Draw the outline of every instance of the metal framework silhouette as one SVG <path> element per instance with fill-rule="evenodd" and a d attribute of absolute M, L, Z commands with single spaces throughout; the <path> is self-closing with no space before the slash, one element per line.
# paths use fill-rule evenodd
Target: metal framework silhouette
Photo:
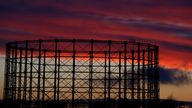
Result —
<path fill-rule="evenodd" d="M 154 101 L 159 99 L 159 81 L 158 58 L 158 46 L 134 41 L 122 41 L 100 40 L 63 39 L 57 39 L 53 40 L 33 40 L 13 42 L 7 43 L 6 54 L 5 86 L 4 95 L 5 100 L 17 101 L 22 103 L 40 103 L 42 104 L 46 102 L 63 102 L 67 106 L 75 107 L 82 105 L 86 105 L 91 108 L 95 103 L 99 103 L 106 107 L 115 106 L 120 106 L 123 102 L 130 103 L 135 103 L 140 106 L 146 107 Z"/>

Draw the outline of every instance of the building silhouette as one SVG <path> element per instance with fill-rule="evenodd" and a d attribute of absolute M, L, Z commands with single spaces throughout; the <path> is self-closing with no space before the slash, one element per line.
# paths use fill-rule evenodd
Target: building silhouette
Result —
<path fill-rule="evenodd" d="M 31 40 L 12 42 L 7 43 L 6 50 L 6 59 L 4 99 L 7 103 L 11 102 L 20 107 L 56 107 L 62 106 L 62 108 L 79 108 L 83 107 L 96 108 L 128 108 L 128 106 L 138 108 L 149 108 L 159 103 L 159 72 L 158 67 L 159 63 L 158 56 L 158 46 L 134 41 L 122 41 L 100 40 L 65 39 L 56 39 L 54 40 Z"/>

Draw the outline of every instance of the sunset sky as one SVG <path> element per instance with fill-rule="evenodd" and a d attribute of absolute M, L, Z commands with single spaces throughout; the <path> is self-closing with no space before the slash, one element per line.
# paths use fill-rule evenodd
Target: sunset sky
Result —
<path fill-rule="evenodd" d="M 143 42 L 149 42 L 158 45 L 160 48 L 159 54 L 160 58 L 160 88 L 160 97 L 163 99 L 172 96 L 177 100 L 192 101 L 192 28 L 192 0 L 19 0 L 0 0 L 0 79 L 0 98 L 2 98 L 3 83 L 4 70 L 5 44 L 10 41 L 25 40 L 44 39 L 67 38 L 89 39 L 112 40 L 135 40 Z"/>

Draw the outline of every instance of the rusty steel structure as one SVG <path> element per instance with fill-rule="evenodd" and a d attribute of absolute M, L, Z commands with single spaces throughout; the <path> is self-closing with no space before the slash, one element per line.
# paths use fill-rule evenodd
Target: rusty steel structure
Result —
<path fill-rule="evenodd" d="M 139 107 L 142 106 L 143 108 L 148 107 L 155 101 L 159 99 L 159 81 L 158 58 L 158 46 L 134 41 L 122 41 L 100 40 L 65 39 L 57 39 L 53 40 L 31 40 L 12 42 L 7 43 L 6 50 L 6 59 L 4 99 L 18 102 L 23 105 L 24 103 L 42 105 L 49 102 L 55 103 L 59 102 L 64 104 L 65 106 L 74 108 L 78 106 L 86 105 L 90 108 L 98 106 L 103 106 L 106 108 L 114 107 L 119 108 L 126 104 Z"/>

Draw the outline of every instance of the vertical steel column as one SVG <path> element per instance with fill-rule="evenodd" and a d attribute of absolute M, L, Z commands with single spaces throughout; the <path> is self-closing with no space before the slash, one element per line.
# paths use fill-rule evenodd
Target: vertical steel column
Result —
<path fill-rule="evenodd" d="M 104 71 L 104 99 L 106 104 L 107 96 L 106 97 L 107 94 L 107 86 L 106 88 L 107 84 L 107 51 L 104 51 L 105 57 Z"/>
<path fill-rule="evenodd" d="M 159 62 L 158 59 L 159 61 L 158 53 L 159 49 L 158 51 L 159 47 L 157 46 L 155 46 L 155 52 L 154 57 L 155 55 L 154 59 L 155 57 L 154 61 L 155 60 L 154 62 L 155 66 L 154 65 L 155 71 L 154 70 L 155 74 L 155 83 L 154 81 L 155 89 L 155 99 L 159 99 L 159 67 L 158 66 Z"/>
<path fill-rule="evenodd" d="M 135 80 L 134 76 L 135 78 L 134 73 L 135 75 L 134 70 L 134 49 L 132 49 L 132 64 L 131 62 L 132 66 L 131 65 L 132 69 L 132 73 L 131 71 L 132 77 L 132 82 L 131 80 L 132 84 L 132 85 L 131 89 L 132 87 L 131 91 L 132 89 L 131 99 L 134 100 L 134 94 L 135 96 L 134 92 L 135 88 L 134 87 L 134 80 Z"/>
<path fill-rule="evenodd" d="M 154 89 L 153 85 L 154 81 L 153 83 L 154 79 L 153 72 L 154 74 L 153 67 L 153 49 L 151 49 L 150 52 L 150 99 L 153 99 L 154 92 L 153 91 L 153 87 Z"/>
<path fill-rule="evenodd" d="M 127 41 L 124 41 L 124 99 L 127 99 Z"/>
<path fill-rule="evenodd" d="M 26 96 L 27 92 L 26 88 L 27 90 L 27 68 L 28 54 L 28 41 L 25 41 L 25 64 L 24 77 L 24 87 L 23 100 L 26 101 Z"/>
<path fill-rule="evenodd" d="M 76 41 L 77 40 L 73 39 L 73 66 L 72 75 L 73 73 L 72 82 L 72 108 L 74 108 L 74 106 L 75 102 L 73 101 L 75 101 L 74 97 L 75 99 L 75 54 L 76 56 L 75 45 Z"/>
<path fill-rule="evenodd" d="M 11 98 L 10 95 L 10 83 L 9 79 L 10 69 L 10 43 L 6 44 L 6 66 L 5 70 L 6 70 L 4 78 L 5 78 L 4 87 L 5 87 L 4 90 L 4 99 L 7 99 Z"/>
<path fill-rule="evenodd" d="M 150 89 L 151 95 L 151 99 L 154 99 L 154 79 L 155 81 L 154 76 L 154 69 L 153 58 L 154 52 L 153 54 L 154 50 L 153 48 L 151 51 L 150 57 L 151 59 L 150 63 L 151 71 L 151 84 L 150 82 L 151 86 L 151 91 Z"/>
<path fill-rule="evenodd" d="M 37 91 L 37 101 L 40 101 L 40 80 L 41 66 L 41 49 L 42 45 L 41 47 L 42 42 L 43 41 L 39 40 L 39 58 L 38 56 L 39 61 L 38 64 L 39 62 L 38 67 L 38 78 Z"/>
<path fill-rule="evenodd" d="M 118 92 L 119 96 L 119 100 L 121 100 L 121 51 L 119 51 L 119 94 Z"/>
<path fill-rule="evenodd" d="M 150 100 L 151 98 L 150 94 L 151 95 L 150 91 L 151 93 L 150 89 L 151 91 L 151 88 L 150 83 L 152 82 L 150 82 L 151 78 L 150 74 L 151 76 L 150 71 L 151 71 L 150 66 L 150 44 L 148 44 L 148 60 L 147 69 L 148 67 L 147 72 L 147 99 Z"/>
<path fill-rule="evenodd" d="M 58 50 L 57 52 L 58 48 L 57 50 L 58 45 L 57 47 L 58 41 L 56 38 L 55 43 L 55 51 L 54 49 L 55 53 L 55 58 L 54 56 L 55 60 L 55 64 L 54 77 L 54 101 L 56 101 L 56 95 L 57 91 L 56 93 L 57 80 L 57 56 Z"/>
<path fill-rule="evenodd" d="M 92 80 L 93 66 L 93 55 L 91 50 L 89 53 L 89 107 L 91 107 L 92 101 Z"/>
<path fill-rule="evenodd" d="M 108 43 L 109 47 L 108 52 L 108 62 L 109 60 L 108 65 L 108 102 L 110 102 L 110 97 L 111 99 L 110 95 L 110 91 L 111 87 L 110 88 L 111 84 L 110 86 L 111 76 L 111 72 L 110 67 L 111 69 L 110 65 L 111 67 L 111 40 L 109 40 Z"/>
<path fill-rule="evenodd" d="M 29 96 L 29 100 L 31 103 L 32 99 L 32 83 L 33 79 L 31 78 L 33 78 L 32 73 L 33 75 L 33 49 L 31 49 L 31 53 L 30 62 L 31 60 L 30 67 L 30 85 Z"/>
<path fill-rule="evenodd" d="M 155 60 L 156 62 L 155 58 L 154 54 L 155 56 L 155 48 L 154 46 L 153 55 L 152 54 L 153 58 L 152 64 L 153 70 L 153 85 L 152 83 L 153 87 L 153 98 L 155 101 L 156 97 L 155 99 L 156 95 L 156 89 L 155 86 L 156 88 L 155 82 L 156 84 L 156 71 L 155 66 L 156 68 L 155 64 Z"/>
<path fill-rule="evenodd" d="M 57 101 L 61 100 L 60 99 L 60 88 L 59 90 L 60 86 L 60 63 L 61 55 L 60 57 L 61 52 L 62 51 L 58 50 L 58 70 L 57 83 Z"/>
<path fill-rule="evenodd" d="M 142 99 L 143 103 L 141 104 L 143 104 L 143 108 L 145 108 L 145 92 L 146 94 L 145 89 L 145 75 L 146 77 L 145 72 L 145 51 L 144 49 L 142 55 L 143 59 L 142 57 L 143 62 L 142 65 L 143 63 L 142 70 Z"/>
<path fill-rule="evenodd" d="M 11 85 L 11 99 L 13 99 L 14 95 L 14 84 L 13 86 L 14 80 L 13 82 L 14 76 L 13 78 L 14 74 L 14 47 L 11 47 L 11 71 L 10 76 L 11 74 L 11 79 L 9 80 L 11 83 L 10 87 Z"/>
<path fill-rule="evenodd" d="M 92 101 L 92 87 L 93 89 L 92 85 L 92 81 L 93 67 L 93 42 L 95 41 L 91 40 L 91 51 L 89 53 L 89 107 L 91 107 Z"/>
<path fill-rule="evenodd" d="M 21 86 L 22 78 L 21 80 L 22 68 L 22 48 L 18 49 L 20 50 L 20 56 L 19 60 L 20 58 L 19 67 L 19 72 L 18 85 L 18 100 L 21 100 Z"/>
<path fill-rule="evenodd" d="M 157 87 L 158 92 L 157 90 L 158 93 L 157 96 L 159 100 L 159 94 L 160 90 L 159 92 L 160 88 L 159 83 L 160 78 L 159 73 L 159 47 L 157 47 L 157 56 L 156 54 L 157 58 L 157 85 L 158 89 Z"/>
<path fill-rule="evenodd" d="M 13 86 L 14 80 L 13 82 L 14 76 L 13 78 L 14 74 L 13 76 L 14 72 L 14 47 L 11 47 L 11 71 L 10 76 L 11 74 L 11 81 L 10 79 L 11 85 L 11 97 L 13 100 L 14 94 L 14 84 Z"/>
<path fill-rule="evenodd" d="M 46 50 L 44 48 L 43 62 L 44 60 L 43 65 L 43 86 L 42 90 L 43 88 L 42 93 L 42 101 L 45 102 L 45 73 L 46 69 L 45 71 L 46 67 Z"/>
<path fill-rule="evenodd" d="M 157 57 L 158 47 L 156 46 L 154 46 L 154 54 L 153 55 L 154 59 L 154 63 L 153 61 L 154 67 L 153 66 L 154 74 L 153 72 L 154 76 L 154 85 L 153 83 L 154 89 L 154 99 L 156 99 L 157 101 L 158 97 L 158 55 Z"/>
<path fill-rule="evenodd" d="M 138 59 L 138 61 L 137 59 L 138 64 L 137 67 L 138 65 L 137 69 L 138 67 L 137 72 L 137 99 L 140 103 L 140 43 L 138 41 L 138 56 L 137 54 Z"/>
<path fill-rule="evenodd" d="M 17 47 L 17 42 L 15 42 L 15 52 L 14 56 L 15 54 L 14 60 L 14 64 L 15 62 L 14 67 L 14 80 L 13 78 L 14 82 L 14 85 L 13 83 L 14 88 L 13 93 L 14 91 L 13 95 L 13 99 L 16 100 L 16 93 L 17 89 L 16 91 L 17 87 L 17 74 L 16 76 L 17 72 L 17 52 L 18 54 L 17 49 L 18 45 Z"/>

